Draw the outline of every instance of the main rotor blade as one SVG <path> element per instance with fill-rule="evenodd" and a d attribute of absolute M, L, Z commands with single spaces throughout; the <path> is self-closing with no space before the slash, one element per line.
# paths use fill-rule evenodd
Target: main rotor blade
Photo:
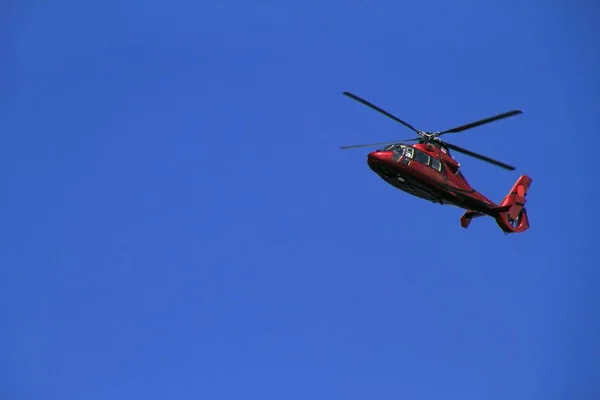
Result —
<path fill-rule="evenodd" d="M 343 95 L 347 96 L 373 109 L 383 114 L 410 129 L 417 133 L 421 133 L 418 130 L 406 122 L 393 115 L 377 106 L 365 100 L 360 97 L 349 92 L 343 92 Z"/>
<path fill-rule="evenodd" d="M 340 146 L 340 149 L 361 148 L 362 147 L 372 147 L 377 146 L 388 145 L 403 142 L 413 141 L 417 141 L 421 139 L 419 138 L 415 138 L 411 139 L 408 139 L 396 141 L 387 142 L 383 142 L 367 144 L 352 145 L 346 146 Z"/>
<path fill-rule="evenodd" d="M 437 133 L 437 136 L 448 133 L 457 133 L 469 129 L 485 124 L 501 119 L 517 115 L 523 112 L 519 110 L 512 110 L 507 112 L 474 122 L 464 125 L 447 130 Z"/>
<path fill-rule="evenodd" d="M 453 150 L 470 156 L 490 163 L 500 167 L 511 171 L 516 169 L 515 167 L 501 162 L 479 154 L 475 153 L 471 151 L 449 143 L 444 141 L 443 144 L 449 148 Z"/>

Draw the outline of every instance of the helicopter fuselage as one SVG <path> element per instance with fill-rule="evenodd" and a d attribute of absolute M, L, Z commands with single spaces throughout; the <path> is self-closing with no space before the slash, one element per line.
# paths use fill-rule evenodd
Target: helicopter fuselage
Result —
<path fill-rule="evenodd" d="M 450 205 L 487 214 L 493 213 L 493 209 L 498 205 L 478 192 L 470 186 L 460 171 L 459 165 L 450 155 L 447 149 L 429 144 L 421 144 L 409 145 L 399 144 L 389 146 L 385 149 L 372 152 L 368 154 L 367 161 L 370 168 L 385 181 L 396 188 L 414 196 L 442 205 Z"/>

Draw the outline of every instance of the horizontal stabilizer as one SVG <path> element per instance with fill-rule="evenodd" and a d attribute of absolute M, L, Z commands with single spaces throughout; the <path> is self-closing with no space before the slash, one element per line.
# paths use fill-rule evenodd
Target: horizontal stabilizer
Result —
<path fill-rule="evenodd" d="M 461 218 L 461 226 L 466 229 L 470 224 L 471 220 L 474 218 L 480 217 L 486 215 L 475 211 L 469 210 L 465 212 Z"/>
<path fill-rule="evenodd" d="M 505 212 L 509 211 L 511 209 L 512 205 L 507 205 L 503 206 L 495 207 L 493 210 L 494 212 L 499 214 Z"/>

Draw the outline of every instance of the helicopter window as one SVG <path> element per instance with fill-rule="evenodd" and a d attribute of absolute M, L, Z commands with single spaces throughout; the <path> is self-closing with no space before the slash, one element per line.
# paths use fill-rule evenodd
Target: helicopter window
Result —
<path fill-rule="evenodd" d="M 394 151 L 399 153 L 403 153 L 405 146 L 403 145 L 395 144 L 391 144 L 382 149 L 382 151 Z"/>
<path fill-rule="evenodd" d="M 414 157 L 414 161 L 415 160 L 422 163 L 426 165 L 429 165 L 430 156 L 420 151 L 415 151 Z"/>
<path fill-rule="evenodd" d="M 441 164 L 437 159 L 433 158 L 431 158 L 431 167 L 436 170 L 439 171 L 441 171 Z"/>
<path fill-rule="evenodd" d="M 411 147 L 405 147 L 405 151 L 404 156 L 408 158 L 413 158 L 414 149 Z"/>
<path fill-rule="evenodd" d="M 464 178 L 460 170 L 456 170 L 458 171 L 454 174 L 457 176 L 462 179 L 464 179 Z"/>
<path fill-rule="evenodd" d="M 399 162 L 400 158 L 403 156 L 404 150 L 405 149 L 404 146 L 398 146 L 392 150 L 393 153 L 392 158 L 395 162 Z"/>

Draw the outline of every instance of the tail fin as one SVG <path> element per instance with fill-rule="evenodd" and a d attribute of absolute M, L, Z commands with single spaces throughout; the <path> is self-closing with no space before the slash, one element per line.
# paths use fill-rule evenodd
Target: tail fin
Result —
<path fill-rule="evenodd" d="M 531 178 L 525 175 L 521 175 L 513 186 L 508 194 L 499 205 L 496 209 L 498 213 L 495 217 L 497 223 L 505 233 L 518 233 L 523 232 L 530 227 L 525 207 L 527 193 L 532 182 Z"/>

